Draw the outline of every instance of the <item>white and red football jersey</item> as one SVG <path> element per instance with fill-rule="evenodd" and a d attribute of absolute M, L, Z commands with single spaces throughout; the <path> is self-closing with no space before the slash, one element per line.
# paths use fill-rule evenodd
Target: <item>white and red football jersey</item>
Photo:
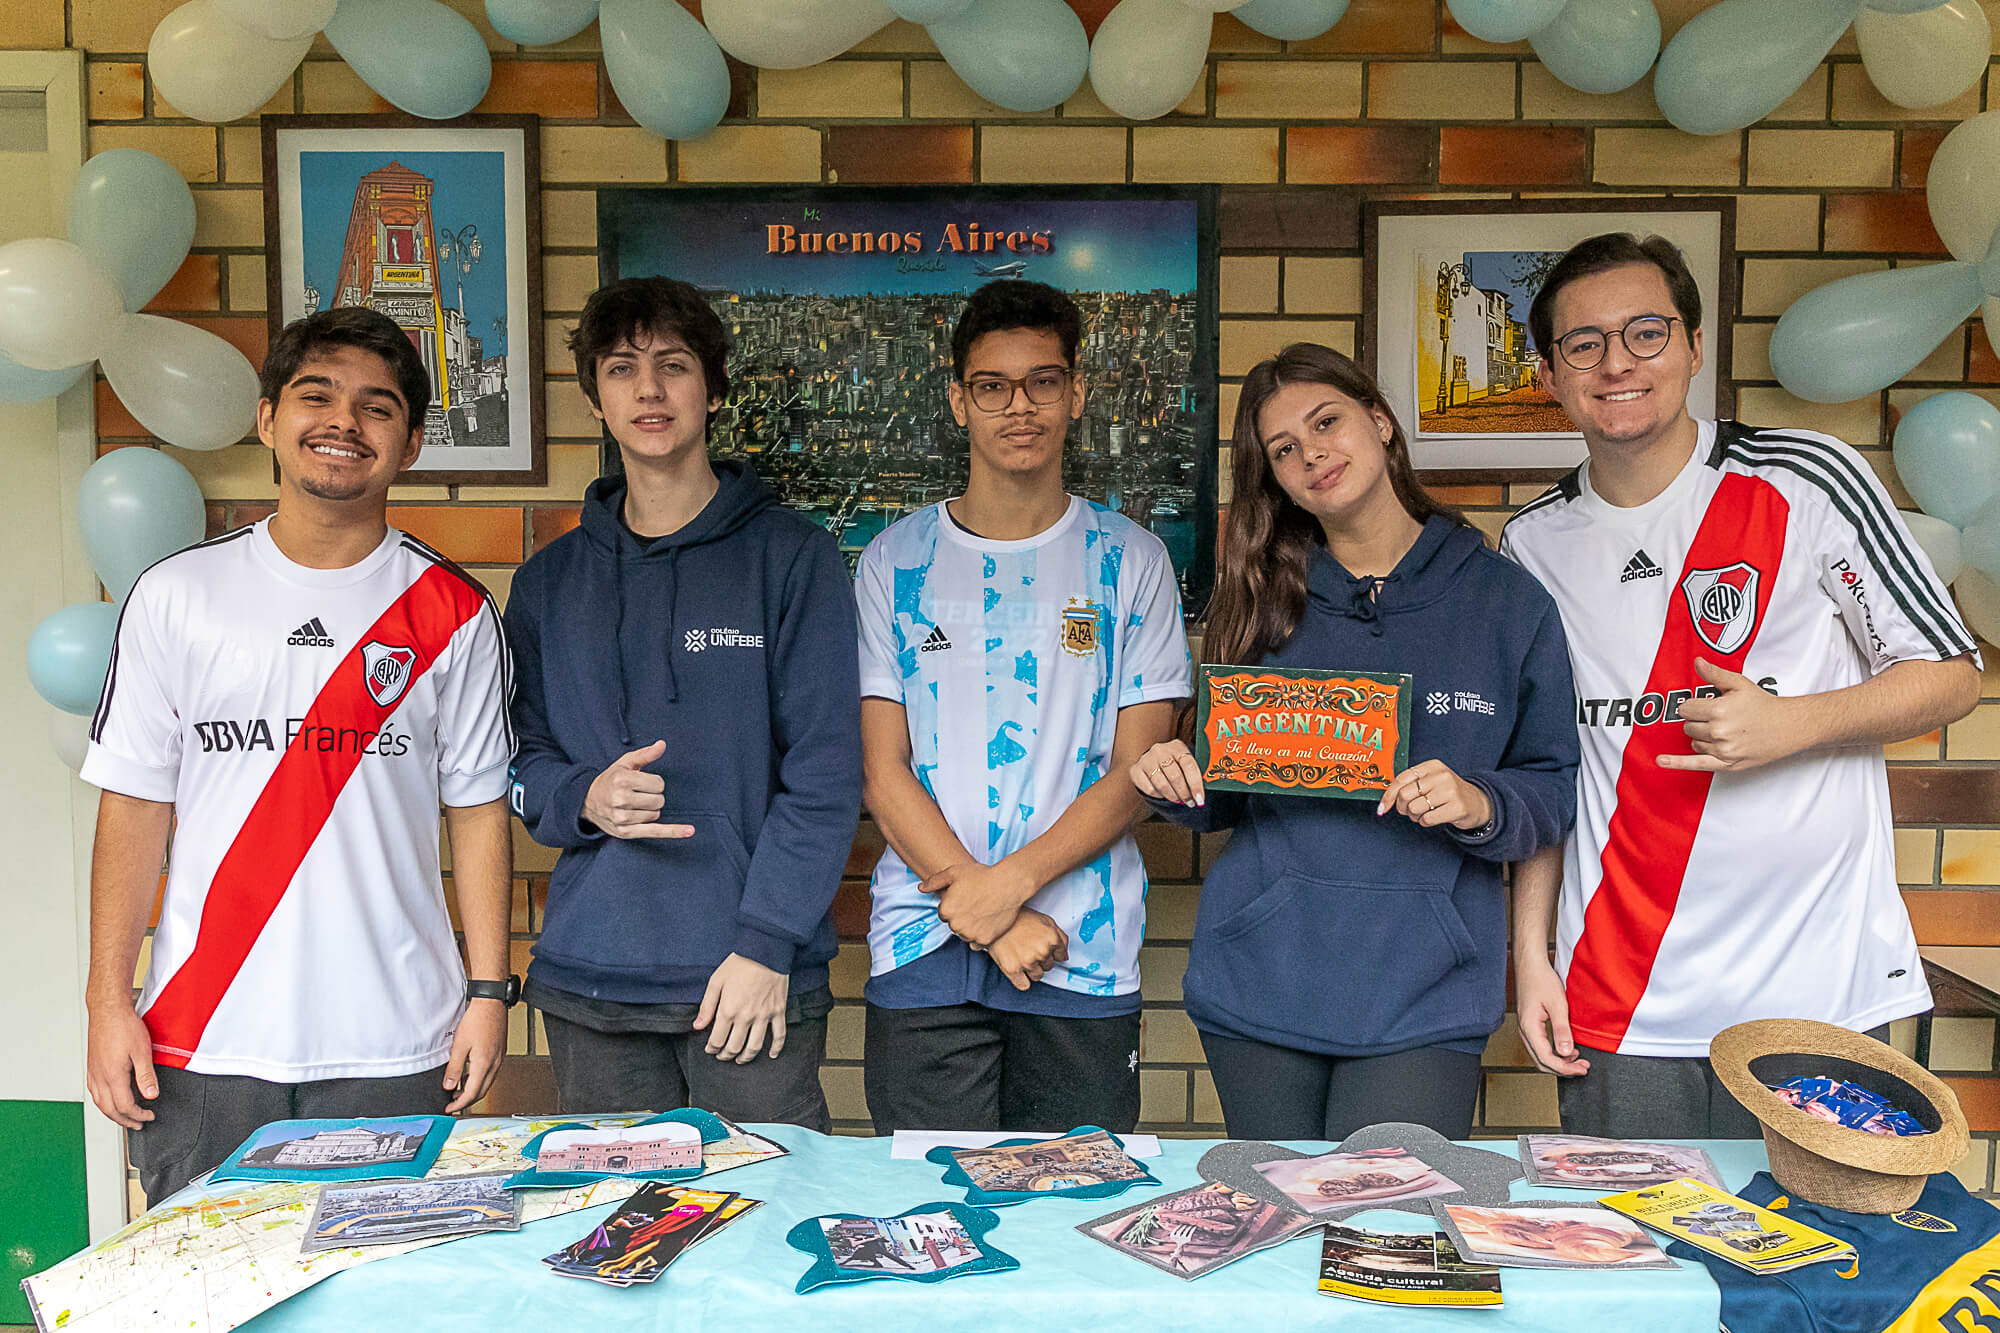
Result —
<path fill-rule="evenodd" d="M 1811 752 L 1747 772 L 1711 774 L 1660 769 L 1658 755 L 1692 751 L 1678 720 L 1687 697 L 1713 692 L 1695 672 L 1697 655 L 1787 697 L 1852 687 L 1898 661 L 1973 654 L 1975 642 L 1866 461 L 1831 436 L 1703 421 L 1691 462 L 1661 494 L 1640 507 L 1616 508 L 1591 491 L 1587 464 L 1508 522 L 1501 547 L 1548 586 L 1562 613 L 1574 672 L 1582 753 L 1576 826 L 1569 841 L 1558 915 L 1558 955 L 1576 1041 L 1596 1049 L 1651 1056 L 1705 1056 L 1714 1033 L 1735 1022 L 1770 1017 L 1809 1017 L 1859 1030 L 1925 1010 L 1932 1004 L 1896 882 L 1885 764 L 1879 747 Z"/>
<path fill-rule="evenodd" d="M 464 975 L 441 890 L 438 805 L 471 806 L 504 797 L 513 743 L 505 709 L 512 678 L 497 613 L 480 584 L 422 543 L 392 528 L 374 553 L 347 569 L 308 569 L 285 558 L 260 522 L 159 561 L 137 581 L 123 610 L 82 776 L 100 788 L 177 807 L 167 885 L 140 1006 L 159 1063 L 202 1073 L 251 1076 L 278 1082 L 405 1075 L 443 1064 L 463 1006 Z"/>

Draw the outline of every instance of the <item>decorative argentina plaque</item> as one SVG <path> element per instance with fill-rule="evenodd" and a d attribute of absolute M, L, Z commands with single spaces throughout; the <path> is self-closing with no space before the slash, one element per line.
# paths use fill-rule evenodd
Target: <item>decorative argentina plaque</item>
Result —
<path fill-rule="evenodd" d="M 1216 790 L 1366 799 L 1376 798 L 1408 761 L 1410 675 L 1400 674 L 1210 665 L 1201 666 L 1196 754 L 1207 788 Z"/>

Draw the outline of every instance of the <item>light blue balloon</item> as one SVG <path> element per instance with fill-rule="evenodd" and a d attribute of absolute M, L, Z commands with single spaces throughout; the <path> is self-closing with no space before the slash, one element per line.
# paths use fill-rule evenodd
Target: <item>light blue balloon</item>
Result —
<path fill-rule="evenodd" d="M 1447 0 L 1451 15 L 1468 34 L 1482 41 L 1505 44 L 1525 39 L 1553 22 L 1566 0 Z"/>
<path fill-rule="evenodd" d="M 93 602 L 67 605 L 38 623 L 28 642 L 27 663 L 31 685 L 46 702 L 65 712 L 82 715 L 94 712 L 102 692 L 120 609 L 111 603 Z"/>
<path fill-rule="evenodd" d="M 1090 42 L 1080 19 L 1062 0 L 977 0 L 960 15 L 930 25 L 927 32 L 958 76 L 977 94 L 988 101 L 1016 111 L 1038 111 L 1060 104 L 1080 87 L 1089 69 Z"/>
<path fill-rule="evenodd" d="M 114 149 L 96 154 L 83 164 L 71 192 L 67 226 L 68 238 L 118 281 L 127 311 L 140 311 L 167 284 L 186 258 L 195 233 L 196 219 L 194 197 L 177 170 L 158 156 L 137 149 Z"/>
<path fill-rule="evenodd" d="M 89 370 L 90 363 L 52 371 L 37 370 L 22 366 L 4 353 L 0 351 L 0 403 L 23 404 L 42 401 L 64 392 Z"/>
<path fill-rule="evenodd" d="M 435 0 L 341 0 L 333 20 L 324 30 L 325 36 L 359 77 L 389 102 L 408 113 L 428 119 L 449 119 L 468 113 L 484 98 L 491 79 L 491 59 L 482 37 L 468 19 Z"/>
<path fill-rule="evenodd" d="M 85 473 L 79 486 L 76 513 L 83 542 L 94 571 L 115 600 L 122 601 L 141 572 L 154 562 L 203 538 L 206 526 L 203 497 L 193 476 L 177 461 L 156 449 L 128 446 L 101 457 Z"/>
<path fill-rule="evenodd" d="M 620 102 L 641 126 L 667 139 L 694 139 L 712 130 L 726 112 L 730 94 L 730 76 L 723 52 L 704 26 L 673 0 L 603 0 L 599 23 L 605 66 Z"/>
<path fill-rule="evenodd" d="M 1843 402 L 1884 389 L 1904 376 L 1933 351 L 1981 302 L 1977 267 L 1962 263 L 1941 263 L 1921 267 L 1860 274 L 1828 283 L 1801 296 L 1781 317 L 1772 334 L 1768 355 L 1777 380 L 1793 395 L 1815 402 Z"/>
<path fill-rule="evenodd" d="M 1761 120 L 1795 92 L 1859 15 L 1860 0 L 1723 0 L 1685 23 L 1661 55 L 1654 79 L 1655 98 L 1663 115 L 1678 128 L 1692 134 L 1715 134 L 1737 130 Z"/>
<path fill-rule="evenodd" d="M 1328 30 L 1343 17 L 1349 6 L 1349 0 L 1249 0 L 1232 12 L 1233 16 L 1257 32 L 1279 40 L 1293 41 L 1313 39 Z"/>
<path fill-rule="evenodd" d="M 583 31 L 598 17 L 598 0 L 485 0 L 485 12 L 493 28 L 508 40 L 529 47 L 551 45 L 568 39 Z"/>
<path fill-rule="evenodd" d="M 1589 93 L 1619 92 L 1642 78 L 1660 53 L 1661 25 L 1652 0 L 1570 0 L 1555 20 L 1528 39 L 1549 73 L 1567 86 Z"/>
<path fill-rule="evenodd" d="M 1923 512 L 1964 529 L 1972 524 L 1981 510 L 2000 495 L 2000 408 L 1971 392 L 1945 392 L 1928 397 L 1905 412 L 1895 431 L 1892 451 L 1897 475 Z"/>
<path fill-rule="evenodd" d="M 1961 539 L 1962 558 L 1965 564 L 1992 578 L 2000 579 L 2000 501 L 1990 501 L 1975 512 L 1971 520 L 1962 528 Z"/>

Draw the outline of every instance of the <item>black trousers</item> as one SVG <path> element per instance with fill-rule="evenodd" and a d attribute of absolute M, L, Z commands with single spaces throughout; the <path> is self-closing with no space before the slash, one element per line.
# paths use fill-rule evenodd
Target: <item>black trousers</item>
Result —
<path fill-rule="evenodd" d="M 186 1185 L 193 1178 L 219 1165 L 256 1130 L 271 1121 L 441 1114 L 453 1095 L 442 1088 L 445 1067 L 397 1077 L 332 1079 L 293 1084 L 271 1082 L 250 1077 L 203 1074 L 157 1064 L 160 1096 L 146 1104 L 156 1117 L 140 1131 L 128 1131 L 128 1148 L 151 1207 Z"/>
<path fill-rule="evenodd" d="M 1587 1074 L 1559 1079 L 1559 1114 L 1564 1131 L 1573 1134 L 1643 1140 L 1696 1138 L 1761 1139 L 1761 1123 L 1719 1082 L 1707 1058 L 1625 1055 L 1579 1046 L 1579 1054 L 1591 1063 Z M 1886 1043 L 1890 1027 L 1886 1023 L 1864 1034 Z"/>
<path fill-rule="evenodd" d="M 788 1021 L 784 1048 L 776 1058 L 763 1054 L 742 1065 L 706 1053 L 707 1033 L 601 1032 L 543 1012 L 560 1114 L 612 1113 L 636 1110 L 666 1111 L 695 1105 L 732 1121 L 791 1123 L 825 1134 L 831 1130 L 830 1116 L 818 1075 L 825 1052 L 826 1017 Z"/>
<path fill-rule="evenodd" d="M 1468 1139 L 1480 1081 L 1480 1055 L 1430 1046 L 1377 1057 L 1340 1058 L 1200 1031 L 1200 1036 L 1218 1092 L 1229 1137 L 1241 1139 L 1300 1139 L 1338 1141 L 1368 1125 L 1385 1122 L 1422 1124 L 1451 1139 Z"/>
<path fill-rule="evenodd" d="M 901 1129 L 1062 1132 L 1085 1124 L 1129 1134 L 1139 1118 L 1138 1050 L 1140 1014 L 1099 1018 L 1054 1017 L 1010 1012 L 967 1004 L 896 1010 L 867 1005 L 865 1036 L 865 1092 L 877 1135 Z"/>

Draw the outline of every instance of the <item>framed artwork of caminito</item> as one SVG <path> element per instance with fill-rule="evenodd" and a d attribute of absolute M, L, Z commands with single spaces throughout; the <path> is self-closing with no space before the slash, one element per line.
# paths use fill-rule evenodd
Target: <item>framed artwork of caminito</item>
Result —
<path fill-rule="evenodd" d="M 1681 248 L 1702 296 L 1704 359 L 1689 391 L 1688 409 L 1699 418 L 1726 414 L 1731 404 L 1725 377 L 1734 307 L 1734 201 L 1723 197 L 1602 200 L 1370 201 L 1364 207 L 1362 361 L 1376 377 L 1407 433 L 1415 466 L 1439 480 L 1475 481 L 1553 479 L 1585 458 L 1584 441 L 1537 375 L 1538 349 L 1528 326 L 1529 307 L 1548 272 L 1570 245 L 1606 231 L 1665 236 Z"/>
<path fill-rule="evenodd" d="M 449 122 L 370 114 L 366 116 L 267 116 L 262 119 L 270 318 L 274 335 L 284 324 L 321 309 L 364 305 L 387 315 L 404 329 L 432 377 L 432 396 L 422 452 L 405 481 L 423 483 L 537 485 L 547 480 L 540 376 L 542 325 L 538 117 L 472 116 Z"/>

